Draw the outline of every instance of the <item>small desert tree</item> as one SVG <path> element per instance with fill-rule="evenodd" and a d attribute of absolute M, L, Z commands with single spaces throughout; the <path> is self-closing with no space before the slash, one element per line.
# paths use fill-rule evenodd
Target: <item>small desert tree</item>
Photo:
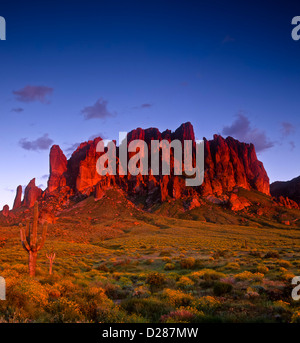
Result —
<path fill-rule="evenodd" d="M 47 254 L 46 255 L 46 256 L 49 260 L 49 275 L 52 275 L 52 271 L 53 265 L 56 255 L 53 251 L 51 253 Z"/>
<path fill-rule="evenodd" d="M 38 242 L 37 232 L 38 228 L 38 218 L 39 214 L 38 209 L 38 202 L 35 202 L 34 207 L 34 211 L 33 222 L 31 226 L 28 220 L 26 224 L 26 228 L 19 223 L 20 228 L 20 232 L 22 245 L 25 250 L 29 253 L 29 274 L 31 277 L 35 277 L 37 257 L 37 253 L 43 246 L 45 242 L 47 230 L 47 222 L 44 223 L 41 238 Z"/>

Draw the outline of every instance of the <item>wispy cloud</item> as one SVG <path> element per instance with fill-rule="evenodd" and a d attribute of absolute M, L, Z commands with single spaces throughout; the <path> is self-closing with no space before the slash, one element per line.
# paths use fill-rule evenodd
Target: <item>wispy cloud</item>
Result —
<path fill-rule="evenodd" d="M 116 115 L 116 112 L 110 112 L 107 108 L 108 101 L 104 100 L 102 98 L 98 99 L 94 105 L 85 107 L 81 112 L 86 120 L 95 119 L 103 119 L 107 117 L 111 117 Z"/>
<path fill-rule="evenodd" d="M 22 108 L 12 108 L 11 111 L 12 112 L 20 113 L 24 111 L 24 109 Z"/>
<path fill-rule="evenodd" d="M 72 144 L 67 148 L 65 150 L 66 153 L 70 153 L 74 152 L 81 143 L 76 143 Z"/>
<path fill-rule="evenodd" d="M 44 135 L 40 137 L 35 140 L 31 140 L 31 141 L 26 138 L 22 138 L 19 142 L 19 144 L 23 149 L 28 150 L 36 151 L 43 150 L 47 150 L 53 144 L 53 140 L 51 138 L 50 139 L 48 134 L 44 134 Z"/>
<path fill-rule="evenodd" d="M 229 126 L 225 126 L 222 132 L 224 135 L 231 136 L 241 141 L 248 143 L 253 143 L 257 152 L 261 152 L 274 146 L 274 142 L 269 140 L 264 131 L 252 127 L 249 119 L 243 114 L 239 113 L 235 121 Z"/>
<path fill-rule="evenodd" d="M 65 149 L 64 148 L 64 152 L 67 158 L 70 158 L 73 152 L 77 150 L 76 149 L 80 146 L 81 143 L 77 142 L 78 143 L 68 144 L 66 142 L 66 145 L 70 145 Z"/>
<path fill-rule="evenodd" d="M 283 137 L 286 137 L 295 132 L 295 127 L 292 123 L 288 122 L 282 122 L 281 125 L 281 132 Z"/>
<path fill-rule="evenodd" d="M 4 190 L 8 192 L 15 193 L 16 190 L 14 189 L 8 188 L 4 188 Z"/>
<path fill-rule="evenodd" d="M 49 103 L 48 99 L 47 101 L 47 96 L 52 94 L 53 92 L 53 88 L 48 87 L 44 86 L 36 86 L 28 85 L 23 88 L 19 90 L 13 91 L 13 93 L 16 97 L 17 100 L 23 102 L 31 102 L 38 101 L 42 103 Z"/>
<path fill-rule="evenodd" d="M 294 141 L 290 141 L 289 143 L 290 147 L 290 150 L 293 151 L 296 147 L 295 142 Z"/>
<path fill-rule="evenodd" d="M 133 109 L 145 109 L 153 107 L 153 104 L 149 103 L 144 103 L 138 106 L 134 106 Z"/>
<path fill-rule="evenodd" d="M 97 133 L 97 134 L 92 135 L 87 139 L 90 140 L 94 140 L 96 138 L 101 137 L 102 139 L 106 139 L 106 135 L 105 135 L 101 133 Z"/>

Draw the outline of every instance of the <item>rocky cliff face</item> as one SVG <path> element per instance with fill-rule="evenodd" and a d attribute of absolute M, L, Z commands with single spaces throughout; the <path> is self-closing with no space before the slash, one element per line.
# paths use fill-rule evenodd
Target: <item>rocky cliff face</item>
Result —
<path fill-rule="evenodd" d="M 59 146 L 55 145 L 50 150 L 50 173 L 47 190 L 43 193 L 43 197 L 59 193 L 74 195 L 78 194 L 88 195 L 93 194 L 97 199 L 101 198 L 105 189 L 117 185 L 125 190 L 129 195 L 136 196 L 140 195 L 148 197 L 149 204 L 158 201 L 165 201 L 169 198 L 177 199 L 183 196 L 205 196 L 214 195 L 218 196 L 231 191 L 236 187 L 256 190 L 269 195 L 269 179 L 263 165 L 257 158 L 253 144 L 242 143 L 230 137 L 224 138 L 216 134 L 212 141 L 204 138 L 205 148 L 205 172 L 204 183 L 198 187 L 185 187 L 185 177 L 170 175 L 141 175 L 135 176 L 131 175 L 123 176 L 100 176 L 96 170 L 96 163 L 101 154 L 95 150 L 101 137 L 81 144 L 68 161 Z M 157 128 L 150 128 L 145 130 L 138 128 L 128 133 L 127 144 L 136 139 L 144 140 L 148 144 L 149 162 L 150 167 L 151 140 L 173 140 L 177 139 L 181 141 L 188 140 L 193 141 L 193 159 L 195 163 L 195 137 L 192 124 L 188 122 L 183 124 L 174 132 L 167 130 L 161 133 Z M 34 202 L 42 196 L 42 190 L 35 186 L 34 178 L 25 189 L 23 205 L 27 207 L 33 206 Z M 20 205 L 20 190 L 17 191 L 16 206 Z M 171 172 L 172 170 L 172 156 L 171 158 Z M 130 153 L 129 158 L 135 153 Z"/>
<path fill-rule="evenodd" d="M 22 187 L 20 184 L 17 188 L 16 195 L 13 206 L 13 209 L 17 209 L 17 208 L 21 207 L 22 203 Z"/>
<path fill-rule="evenodd" d="M 232 191 L 236 186 L 248 189 L 253 189 L 269 195 L 270 194 L 269 185 L 269 179 L 261 161 L 258 161 L 253 144 L 242 143 L 230 137 L 224 138 L 218 135 L 214 135 L 214 139 L 210 141 L 205 140 L 205 173 L 204 182 L 201 188 L 201 193 L 204 195 L 215 194 L 220 195 L 225 192 Z"/>
<path fill-rule="evenodd" d="M 61 187 L 66 186 L 66 178 L 65 174 L 67 170 L 67 159 L 66 157 L 58 145 L 53 145 L 50 151 L 50 176 L 49 176 L 47 192 L 51 193 L 52 192 L 57 189 Z"/>
<path fill-rule="evenodd" d="M 9 206 L 8 205 L 4 205 L 2 210 L 2 214 L 4 217 L 8 217 L 9 215 Z"/>
<path fill-rule="evenodd" d="M 300 176 L 298 177 L 286 182 L 280 181 L 275 182 L 270 185 L 270 189 L 272 196 L 278 197 L 282 196 L 283 197 L 287 197 L 292 200 L 299 204 L 300 204 Z"/>
<path fill-rule="evenodd" d="M 29 208 L 34 206 L 35 201 L 41 198 L 43 192 L 42 189 L 41 189 L 35 185 L 35 178 L 31 180 L 25 189 L 23 203 L 22 201 L 22 205 Z"/>

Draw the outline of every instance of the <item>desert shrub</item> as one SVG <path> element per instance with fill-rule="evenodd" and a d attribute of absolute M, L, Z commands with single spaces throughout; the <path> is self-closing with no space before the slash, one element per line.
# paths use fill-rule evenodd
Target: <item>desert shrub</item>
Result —
<path fill-rule="evenodd" d="M 148 288 L 144 286 L 140 286 L 136 288 L 135 288 L 133 293 L 132 296 L 138 298 L 147 298 L 151 296 L 151 294 L 148 289 Z"/>
<path fill-rule="evenodd" d="M 63 296 L 71 295 L 75 293 L 78 289 L 78 286 L 72 283 L 72 281 L 68 279 L 65 279 L 59 282 L 54 284 L 54 285 L 60 292 Z"/>
<path fill-rule="evenodd" d="M 193 303 L 193 305 L 197 310 L 202 311 L 209 313 L 213 313 L 221 304 L 218 300 L 211 296 L 203 296 L 203 297 L 196 299 Z"/>
<path fill-rule="evenodd" d="M 6 282 L 7 289 L 10 286 L 8 285 L 12 285 L 18 282 L 20 277 L 19 272 L 18 272 L 15 270 L 7 268 L 8 269 L 4 269 L 6 270 L 1 271 L 1 276 L 5 278 Z"/>
<path fill-rule="evenodd" d="M 175 311 L 173 311 L 166 315 L 163 315 L 160 320 L 165 323 L 185 323 L 192 322 L 195 316 L 195 314 L 190 311 L 183 308 L 184 309 L 179 309 Z"/>
<path fill-rule="evenodd" d="M 210 269 L 204 269 L 199 271 L 198 271 L 191 274 L 191 278 L 195 280 L 203 279 L 206 281 L 218 280 L 221 278 L 226 277 L 226 275 L 224 273 L 218 272 L 214 270 Z"/>
<path fill-rule="evenodd" d="M 273 305 L 273 309 L 277 312 L 283 314 L 281 313 L 290 312 L 290 307 L 289 309 L 290 304 L 287 302 L 281 301 L 283 300 L 277 300 L 279 301 L 274 301 Z"/>
<path fill-rule="evenodd" d="M 264 274 L 257 272 L 255 273 L 253 273 L 253 275 L 252 280 L 256 282 L 261 282 L 263 280 L 264 276 Z"/>
<path fill-rule="evenodd" d="M 219 250 L 215 252 L 214 252 L 212 257 L 215 259 L 217 259 L 221 257 L 224 257 L 228 254 L 228 250 Z"/>
<path fill-rule="evenodd" d="M 258 265 L 257 268 L 257 272 L 264 274 L 265 274 L 269 271 L 268 267 L 267 267 L 264 265 Z"/>
<path fill-rule="evenodd" d="M 107 267 L 106 263 L 103 263 L 97 267 L 97 270 L 105 272 L 109 272 L 111 270 Z"/>
<path fill-rule="evenodd" d="M 162 296 L 163 298 L 167 299 L 168 303 L 175 307 L 186 306 L 192 305 L 191 304 L 193 300 L 194 299 L 192 295 L 182 292 L 184 291 L 178 290 L 168 289 L 164 289 Z"/>
<path fill-rule="evenodd" d="M 270 251 L 266 253 L 264 257 L 265 258 L 279 258 L 279 253 L 276 251 Z"/>
<path fill-rule="evenodd" d="M 192 269 L 195 265 L 195 258 L 191 257 L 189 257 L 182 259 L 180 262 L 180 264 L 181 268 L 186 269 Z"/>
<path fill-rule="evenodd" d="M 260 252 L 256 250 L 251 250 L 253 251 L 249 251 L 249 255 L 253 257 L 256 257 L 261 258 L 261 253 Z"/>
<path fill-rule="evenodd" d="M 191 289 L 193 287 L 194 283 L 190 278 L 186 276 L 182 276 L 176 284 L 177 287 L 181 289 Z"/>
<path fill-rule="evenodd" d="M 248 287 L 246 291 L 245 298 L 249 299 L 250 298 L 254 299 L 259 297 L 260 296 L 258 292 L 254 289 L 252 287 Z"/>
<path fill-rule="evenodd" d="M 119 279 L 119 283 L 120 285 L 123 289 L 132 287 L 132 283 L 133 284 L 131 280 L 127 277 L 123 276 Z"/>
<path fill-rule="evenodd" d="M 278 265 L 284 268 L 288 268 L 292 267 L 292 266 L 291 262 L 284 260 L 280 260 L 276 263 L 278 263 Z"/>
<path fill-rule="evenodd" d="M 168 250 L 163 250 L 165 251 L 161 251 L 159 255 L 161 257 L 169 257 L 173 254 Z"/>
<path fill-rule="evenodd" d="M 164 270 L 174 270 L 175 268 L 175 264 L 171 263 L 166 263 L 164 267 Z"/>
<path fill-rule="evenodd" d="M 116 266 L 120 267 L 127 266 L 131 263 L 131 259 L 129 258 L 125 258 L 121 260 L 119 260 L 114 262 L 113 265 Z"/>
<path fill-rule="evenodd" d="M 105 318 L 105 313 L 113 309 L 114 305 L 113 301 L 107 297 L 104 289 L 97 287 L 93 287 L 86 289 L 82 290 L 78 295 L 76 293 L 76 302 L 79 306 L 80 311 L 82 312 L 87 319 L 96 322 L 103 321 L 103 315 Z"/>
<path fill-rule="evenodd" d="M 282 280 L 290 282 L 294 277 L 295 276 L 294 273 L 287 271 L 285 271 L 281 273 L 280 278 Z"/>
<path fill-rule="evenodd" d="M 196 309 L 195 307 L 188 306 L 186 307 L 180 307 L 175 311 L 173 311 L 168 314 L 161 317 L 161 322 L 170 323 L 180 323 L 197 322 L 201 321 L 203 317 L 204 319 L 204 314 L 203 312 Z"/>
<path fill-rule="evenodd" d="M 50 298 L 54 299 L 60 297 L 61 295 L 61 293 L 58 287 L 57 288 L 57 283 L 56 285 L 46 284 L 45 283 L 44 287 L 46 290 Z"/>
<path fill-rule="evenodd" d="M 132 322 L 132 320 L 130 320 L 130 316 L 118 306 L 100 306 L 95 309 L 95 318 L 91 321 L 98 323 L 119 323 L 128 322 L 126 321 Z M 137 316 L 136 318 L 133 319 L 137 319 Z"/>
<path fill-rule="evenodd" d="M 153 292 L 159 289 L 164 285 L 166 280 L 165 281 L 165 276 L 162 274 L 157 272 L 153 272 L 149 274 L 146 280 L 146 282 L 150 287 L 151 292 Z"/>
<path fill-rule="evenodd" d="M 263 277 L 264 279 L 264 274 L 260 273 L 253 273 L 249 271 L 245 271 L 241 273 L 235 275 L 235 279 L 241 281 L 249 280 L 258 281 L 262 281 Z"/>
<path fill-rule="evenodd" d="M 232 291 L 233 286 L 231 284 L 222 282 L 217 282 L 214 284 L 213 291 L 216 296 L 220 296 L 224 294 L 229 293 Z"/>
<path fill-rule="evenodd" d="M 239 263 L 235 262 L 231 262 L 226 265 L 226 269 L 235 270 L 239 270 L 240 268 L 240 267 Z"/>
<path fill-rule="evenodd" d="M 155 298 L 141 299 L 136 298 L 127 299 L 121 302 L 121 307 L 124 309 L 130 314 L 134 313 L 155 322 L 159 320 L 162 315 L 169 313 L 172 309 L 171 305 L 168 303 Z"/>
<path fill-rule="evenodd" d="M 15 280 L 14 284 L 7 283 L 7 298 L 11 300 L 17 307 L 23 307 L 29 305 L 34 305 L 42 307 L 46 306 L 48 302 L 48 294 L 46 289 L 37 281 L 28 277 L 24 277 L 17 280 Z"/>
<path fill-rule="evenodd" d="M 194 267 L 195 269 L 199 269 L 203 268 L 204 264 L 204 261 L 202 259 L 196 258 L 195 261 Z"/>
<path fill-rule="evenodd" d="M 55 283 L 59 283 L 61 280 L 61 276 L 59 274 L 55 273 L 51 274 L 53 275 L 47 275 L 38 281 L 43 285 L 54 285 Z"/>
<path fill-rule="evenodd" d="M 15 264 L 12 268 L 12 269 L 17 271 L 18 273 L 23 274 L 27 274 L 28 272 L 28 266 L 21 264 Z"/>
<path fill-rule="evenodd" d="M 166 256 L 162 258 L 162 261 L 166 263 L 171 263 L 171 258 L 170 257 L 166 257 Z"/>
<path fill-rule="evenodd" d="M 291 319 L 291 323 L 298 323 L 299 325 L 300 321 L 300 311 L 295 311 L 292 316 Z"/>
<path fill-rule="evenodd" d="M 68 299 L 64 297 L 61 297 L 56 300 L 50 303 L 47 307 L 48 312 L 52 314 L 53 318 L 53 321 L 58 323 L 67 322 L 77 322 L 83 320 L 83 316 L 77 303 Z"/>
<path fill-rule="evenodd" d="M 103 287 L 107 296 L 112 299 L 124 299 L 128 294 L 129 293 L 123 290 L 122 289 L 120 285 L 108 282 Z"/>

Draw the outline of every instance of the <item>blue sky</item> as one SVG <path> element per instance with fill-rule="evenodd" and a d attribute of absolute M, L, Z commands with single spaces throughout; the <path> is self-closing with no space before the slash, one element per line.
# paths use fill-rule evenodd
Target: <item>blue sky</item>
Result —
<path fill-rule="evenodd" d="M 211 139 L 214 133 L 232 136 L 242 141 L 253 142 L 257 147 L 259 159 L 263 162 L 271 180 L 286 180 L 300 175 L 299 143 L 300 85 L 300 41 L 293 41 L 291 36 L 293 16 L 300 15 L 300 6 L 291 1 L 242 2 L 228 1 L 119 1 L 27 1 L 1 0 L 0 13 L 7 21 L 7 41 L 0 41 L 0 99 L 1 133 L 0 205 L 12 205 L 17 185 L 25 185 L 35 176 L 38 184 L 46 186 L 49 167 L 49 150 L 52 144 L 59 144 L 67 155 L 75 145 L 97 135 L 117 140 L 119 131 L 128 131 L 137 127 L 155 127 L 175 130 L 182 122 L 191 121 L 194 126 L 196 137 Z"/>

